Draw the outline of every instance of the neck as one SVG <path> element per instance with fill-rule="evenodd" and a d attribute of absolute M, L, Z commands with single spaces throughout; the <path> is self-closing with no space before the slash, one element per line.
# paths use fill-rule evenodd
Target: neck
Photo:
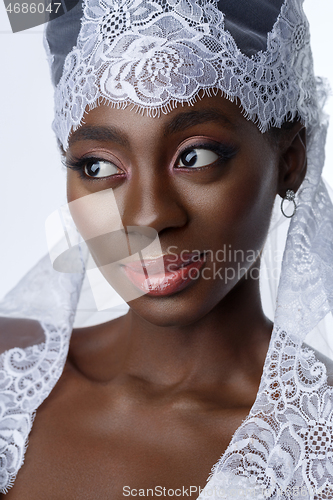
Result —
<path fill-rule="evenodd" d="M 221 395 L 221 387 L 227 406 L 237 392 L 238 396 L 237 402 L 242 405 L 247 398 L 252 403 L 257 392 L 272 330 L 272 324 L 263 313 L 260 298 L 258 280 L 241 280 L 216 307 L 198 321 L 182 326 L 157 326 L 145 320 L 130 309 L 128 314 L 108 323 L 74 331 L 70 344 L 69 360 L 84 376 L 93 381 L 106 383 L 118 379 L 120 383 L 125 380 L 140 381 L 143 386 L 165 391 L 171 390 L 190 391 L 204 395 L 214 392 Z"/>
<path fill-rule="evenodd" d="M 260 377 L 268 346 L 272 326 L 263 313 L 260 298 L 258 280 L 243 280 L 209 313 L 197 322 L 183 326 L 155 326 L 139 316 L 131 309 L 123 320 L 123 326 L 127 334 L 128 346 L 124 360 L 123 369 L 130 375 L 158 385 L 166 386 L 205 387 L 221 382 L 225 383 L 242 373 L 247 377 Z"/>

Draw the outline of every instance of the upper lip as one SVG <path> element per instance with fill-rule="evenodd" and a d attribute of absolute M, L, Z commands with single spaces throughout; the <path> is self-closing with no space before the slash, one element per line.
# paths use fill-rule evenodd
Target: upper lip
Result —
<path fill-rule="evenodd" d="M 142 272 L 143 264 L 147 270 L 148 274 L 160 273 L 164 271 L 170 272 L 175 271 L 180 268 L 189 264 L 193 259 L 198 260 L 198 252 L 183 252 L 179 255 L 173 254 L 165 254 L 158 257 L 150 258 L 149 259 L 143 258 L 143 262 L 139 260 L 128 262 L 124 265 L 135 272 Z M 203 257 L 204 253 L 201 253 L 199 258 Z"/>

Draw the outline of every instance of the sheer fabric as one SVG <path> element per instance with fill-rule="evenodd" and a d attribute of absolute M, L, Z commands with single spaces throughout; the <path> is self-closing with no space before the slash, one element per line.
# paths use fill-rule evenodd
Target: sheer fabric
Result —
<path fill-rule="evenodd" d="M 101 2 L 97 0 L 87 0 L 84 4 L 84 14 L 76 46 L 66 57 L 62 76 L 55 92 L 55 111 L 54 130 L 65 150 L 68 145 L 68 137 L 72 128 L 76 129 L 82 122 L 85 110 L 97 106 L 100 101 L 119 107 L 130 104 L 137 110 L 145 110 L 153 116 L 171 109 L 178 103 L 193 103 L 200 95 L 220 92 L 231 100 L 238 99 L 246 117 L 255 121 L 264 132 L 271 126 L 279 126 L 286 120 L 298 116 L 307 124 L 315 120 L 317 111 L 315 84 L 312 68 L 312 58 L 310 49 L 308 24 L 299 0 L 289 0 L 284 3 L 271 31 L 262 36 L 262 27 L 246 29 L 239 26 L 249 39 L 261 42 L 265 49 L 249 57 L 239 49 L 232 35 L 225 27 L 225 17 L 214 2 L 203 1 L 143 0 Z M 275 3 L 261 0 L 259 4 L 259 12 Z"/>
<path fill-rule="evenodd" d="M 83 274 L 72 275 L 60 274 L 53 270 L 48 254 L 21 281 L 5 298 L 0 305 L 0 335 L 9 335 L 3 318 L 10 318 L 13 323 L 12 329 L 21 328 L 24 337 L 27 319 L 32 321 L 30 346 L 22 348 L 22 341 L 15 347 L 1 354 L 0 361 L 0 491 L 4 493 L 12 486 L 18 471 L 23 463 L 29 435 L 36 410 L 49 394 L 60 377 L 67 357 L 70 338 L 82 282 Z M 34 337 L 40 328 L 44 333 L 46 341 L 35 344 Z M 13 321 L 22 319 L 22 324 Z"/>

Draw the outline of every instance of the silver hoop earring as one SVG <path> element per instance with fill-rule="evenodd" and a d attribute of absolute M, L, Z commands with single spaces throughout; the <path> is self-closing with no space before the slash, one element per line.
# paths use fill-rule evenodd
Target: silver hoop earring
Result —
<path fill-rule="evenodd" d="M 295 199 L 295 192 L 292 190 L 287 190 L 285 195 L 281 202 L 281 211 L 283 215 L 287 218 L 291 218 L 295 215 L 297 207 Z M 283 208 L 283 204 L 285 200 L 290 201 L 292 201 L 294 205 L 293 213 L 291 215 L 287 215 L 284 211 Z"/>

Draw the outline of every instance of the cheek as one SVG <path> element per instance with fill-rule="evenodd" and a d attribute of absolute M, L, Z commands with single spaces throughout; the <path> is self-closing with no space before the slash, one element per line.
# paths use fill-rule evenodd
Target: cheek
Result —
<path fill-rule="evenodd" d="M 87 194 L 85 189 L 82 187 L 82 183 L 80 183 L 78 178 L 78 174 L 69 169 L 67 169 L 67 199 L 68 203 L 70 203 L 75 200 Z"/>
<path fill-rule="evenodd" d="M 235 228 L 238 227 L 237 235 L 237 239 L 248 248 L 255 250 L 262 249 L 264 243 L 267 235 L 273 206 L 276 194 L 274 177 L 270 183 L 269 176 L 265 177 L 259 176 L 254 176 L 251 182 L 246 183 L 243 190 L 239 192 L 237 203 L 233 204 L 233 210 L 230 216 L 235 222 Z"/>
<path fill-rule="evenodd" d="M 104 239 L 99 237 L 118 234 L 123 227 L 120 215 L 114 194 L 113 189 L 107 189 L 90 193 L 77 179 L 73 179 L 72 175 L 68 175 L 67 184 L 67 196 L 70 213 L 79 232 L 88 245 L 93 254 L 97 254 L 104 246 Z"/>
<path fill-rule="evenodd" d="M 269 225 L 272 208 L 276 193 L 277 174 L 274 162 L 252 163 L 243 163 L 244 167 L 222 178 L 218 182 L 195 189 L 188 200 L 194 209 L 200 239 L 206 244 L 209 240 L 213 246 L 220 247 L 227 243 L 236 249 L 254 248 L 254 250 L 262 248 L 265 240 Z"/>

